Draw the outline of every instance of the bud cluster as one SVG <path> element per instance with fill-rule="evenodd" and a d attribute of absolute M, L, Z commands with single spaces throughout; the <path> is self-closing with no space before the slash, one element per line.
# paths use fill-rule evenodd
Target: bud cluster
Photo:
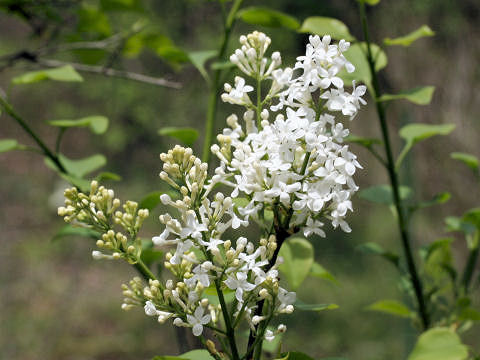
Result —
<path fill-rule="evenodd" d="M 137 238 L 137 234 L 144 221 L 149 215 L 148 209 L 138 209 L 138 203 L 131 201 L 127 201 L 122 207 L 120 200 L 114 197 L 114 191 L 99 185 L 97 181 L 92 181 L 90 191 L 88 195 L 78 191 L 77 188 L 66 189 L 64 193 L 65 197 L 65 207 L 58 208 L 58 215 L 63 216 L 65 221 L 74 225 L 88 228 L 97 231 L 100 235 L 95 245 L 103 251 L 96 250 L 92 252 L 92 257 L 97 260 L 104 259 L 118 259 L 122 258 L 133 264 L 137 262 L 141 254 L 141 240 Z M 122 231 L 117 231 L 113 228 L 118 224 Z M 118 210 L 123 207 L 123 212 Z M 108 253 L 102 252 L 106 250 Z"/>
<path fill-rule="evenodd" d="M 255 31 L 247 36 L 243 35 L 240 38 L 241 47 L 234 52 L 230 57 L 230 61 L 238 67 L 243 73 L 259 82 L 266 79 L 277 78 L 281 78 L 278 76 L 274 76 L 282 62 L 280 52 L 273 52 L 270 59 L 264 56 L 272 40 L 262 32 Z M 247 94 L 255 89 L 252 85 L 246 85 L 245 79 L 237 75 L 234 80 L 234 86 L 225 83 L 224 88 L 225 92 L 221 97 L 224 102 L 244 106 L 248 109 L 255 109 L 256 107 Z M 273 81 L 265 101 L 271 101 L 279 92 L 283 86 L 279 85 L 277 81 Z"/>

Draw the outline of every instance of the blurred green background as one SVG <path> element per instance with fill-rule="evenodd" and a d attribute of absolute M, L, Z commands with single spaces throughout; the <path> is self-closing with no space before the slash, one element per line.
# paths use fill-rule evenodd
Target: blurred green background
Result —
<path fill-rule="evenodd" d="M 64 223 L 56 214 L 66 183 L 44 165 L 42 157 L 28 152 L 0 153 L 0 359 L 151 359 L 154 355 L 179 353 L 171 324 L 159 325 L 140 309 L 123 313 L 120 285 L 135 275 L 134 270 L 119 262 L 95 262 L 90 255 L 94 242 L 81 238 L 51 240 Z M 388 48 L 389 65 L 381 73 L 382 86 L 388 93 L 424 85 L 437 86 L 431 106 L 422 107 L 399 101 L 388 106 L 388 119 L 392 133 L 409 122 L 454 123 L 458 126 L 450 136 L 435 138 L 416 147 L 407 159 L 407 171 L 402 173 L 403 183 L 413 185 L 417 199 L 427 199 L 442 191 L 451 191 L 452 199 L 445 205 L 429 208 L 417 214 L 412 222 L 412 234 L 417 248 L 445 235 L 443 218 L 448 215 L 458 215 L 479 204 L 479 186 L 466 167 L 448 157 L 453 150 L 479 155 L 480 105 L 480 5 L 474 0 L 385 0 L 368 11 L 373 40 L 380 43 L 383 38 L 403 35 L 427 23 L 437 34 L 433 37 L 420 40 L 409 48 Z M 108 158 L 107 170 L 120 174 L 124 180 L 110 184 L 122 199 L 140 199 L 149 192 L 166 189 L 157 176 L 162 166 L 157 156 L 174 144 L 173 140 L 156 134 L 158 129 L 165 126 L 193 126 L 202 132 L 209 90 L 195 67 L 151 50 L 137 53 L 130 47 L 130 56 L 121 55 L 113 60 L 113 67 L 166 78 L 181 83 L 181 89 L 176 90 L 115 78 L 84 74 L 85 82 L 77 84 L 45 82 L 29 85 L 10 85 L 11 77 L 37 67 L 27 62 L 19 62 L 0 71 L 0 87 L 6 91 L 16 109 L 49 144 L 54 144 L 56 132 L 44 124 L 46 120 L 72 118 L 100 114 L 110 118 L 109 132 L 100 136 L 93 135 L 86 129 L 72 129 L 66 134 L 61 150 L 72 159 L 102 152 Z M 354 250 L 362 242 L 375 241 L 393 251 L 400 252 L 396 223 L 387 208 L 369 203 L 356 197 L 349 221 L 353 230 L 350 234 L 329 230 L 326 239 L 313 239 L 317 261 L 332 272 L 340 282 L 336 285 L 314 278 L 308 279 L 298 292 L 298 297 L 306 302 L 339 304 L 339 309 L 315 314 L 298 312 L 284 319 L 289 329 L 285 338 L 285 349 L 300 349 L 313 357 L 338 356 L 361 360 L 380 359 L 405 359 L 417 336 L 405 320 L 367 311 L 365 307 L 382 298 L 401 298 L 395 269 L 381 259 Z M 136 6 L 122 10 L 107 7 L 117 1 L 3 1 L 0 6 L 0 56 L 24 49 L 34 49 L 44 43 L 49 36 L 60 42 L 101 39 L 128 28 L 137 20 L 146 19 L 158 33 L 169 37 L 177 47 L 190 51 L 216 49 L 221 41 L 221 11 L 217 1 L 197 0 L 123 1 Z M 243 6 L 260 5 L 282 11 L 302 20 L 310 16 L 330 16 L 342 20 L 356 38 L 362 38 L 356 2 L 352 0 L 290 0 L 246 1 Z M 266 32 L 272 39 L 271 50 L 281 50 L 285 65 L 293 65 L 294 59 L 304 51 L 308 37 L 285 29 L 259 27 L 237 22 L 228 53 L 236 49 L 238 36 L 256 29 Z M 366 151 L 352 144 L 364 168 L 355 176 L 360 187 L 388 183 L 385 172 Z M 370 103 L 351 124 L 352 133 L 363 136 L 379 136 L 376 114 Z M 104 52 L 91 50 L 58 55 L 58 59 L 101 65 L 110 60 Z M 24 144 L 32 144 L 15 122 L 2 113 L 0 120 L 0 138 L 16 138 Z M 96 28 L 82 26 L 79 8 L 95 9 L 100 4 L 106 8 Z M 162 230 L 157 219 L 162 209 L 158 208 L 148 220 L 144 236 L 156 235 Z M 222 129 L 225 117 L 232 111 L 231 105 L 219 104 L 217 127 Z M 478 347 L 479 330 L 475 328 L 464 336 L 466 343 Z M 459 241 L 455 257 L 458 264 L 465 262 L 464 244 Z M 25 7 L 31 26 L 14 5 Z M 396 154 L 403 144 L 395 137 Z M 197 141 L 195 149 L 200 155 L 202 141 Z"/>

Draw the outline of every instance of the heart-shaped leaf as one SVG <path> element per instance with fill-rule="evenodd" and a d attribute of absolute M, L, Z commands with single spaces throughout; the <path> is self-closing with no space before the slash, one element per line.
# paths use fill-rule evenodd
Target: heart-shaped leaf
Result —
<path fill-rule="evenodd" d="M 462 344 L 460 339 L 456 333 L 447 328 L 440 327 L 438 328 L 433 328 L 423 333 L 419 338 L 412 352 L 409 356 L 407 360 L 463 360 L 468 358 L 468 347 Z"/>
<path fill-rule="evenodd" d="M 280 253 L 284 260 L 284 263 L 280 265 L 279 269 L 280 269 L 290 285 L 295 291 L 303 282 L 310 272 L 314 261 L 314 252 L 312 244 L 304 238 L 295 237 L 287 240 L 282 246 Z"/>

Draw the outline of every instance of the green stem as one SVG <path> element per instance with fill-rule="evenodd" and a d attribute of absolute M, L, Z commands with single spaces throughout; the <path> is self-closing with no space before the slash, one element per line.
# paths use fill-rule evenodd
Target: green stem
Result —
<path fill-rule="evenodd" d="M 234 330 L 232 326 L 230 316 L 227 305 L 224 298 L 223 292 L 221 288 L 221 279 L 217 278 L 214 282 L 216 290 L 219 300 L 221 308 L 225 323 L 226 330 L 225 334 L 228 340 L 232 353 L 232 360 L 239 360 L 238 350 L 236 344 Z M 213 259 L 210 253 L 205 250 L 203 252 L 207 259 L 208 260 L 213 263 Z M 198 221 L 201 221 L 201 217 L 198 208 L 194 210 Z M 202 230 L 202 237 L 205 242 L 207 241 L 207 234 Z"/>
<path fill-rule="evenodd" d="M 258 131 L 262 130 L 261 129 L 261 113 L 262 109 L 261 90 L 261 82 L 262 80 L 260 74 L 257 74 L 257 81 L 256 108 L 256 118 Z"/>
<path fill-rule="evenodd" d="M 61 127 L 57 136 L 55 148 L 55 153 L 58 155 L 60 153 L 60 149 L 61 141 L 66 130 L 66 128 L 62 127 Z"/>
<path fill-rule="evenodd" d="M 277 246 L 271 259 L 270 259 L 265 272 L 267 272 L 275 265 L 280 249 L 284 242 L 290 235 L 287 230 L 294 210 L 290 211 L 286 217 L 285 223 L 282 227 L 281 220 L 278 215 L 275 211 L 275 216 L 274 223 L 276 223 L 275 228 L 275 232 L 277 240 Z M 256 332 L 250 329 L 250 331 L 245 358 L 249 359 L 249 357 L 254 351 L 259 342 L 263 342 L 263 334 L 259 337 L 260 333 L 257 326 Z M 257 303 L 257 308 L 254 315 L 262 316 L 265 300 L 262 300 Z"/>
<path fill-rule="evenodd" d="M 142 275 L 147 282 L 148 282 L 149 279 L 155 280 L 157 279 L 156 277 L 145 264 L 144 262 L 139 259 L 138 258 L 138 262 L 134 264 L 134 266 L 138 272 Z"/>
<path fill-rule="evenodd" d="M 312 152 L 306 152 L 303 164 L 302 163 L 302 167 L 300 173 L 302 175 L 304 175 L 306 170 L 311 153 Z"/>
<path fill-rule="evenodd" d="M 381 155 L 371 146 L 367 146 L 365 147 L 382 165 L 386 168 L 388 168 L 387 162 L 383 159 Z"/>
<path fill-rule="evenodd" d="M 7 114 L 17 122 L 24 130 L 37 144 L 41 149 L 46 157 L 50 158 L 55 165 L 59 171 L 65 174 L 69 174 L 68 173 L 57 157 L 45 144 L 37 135 L 19 115 L 15 111 L 11 105 L 0 95 L 0 104 L 3 108 Z"/>
<path fill-rule="evenodd" d="M 230 318 L 227 307 L 222 290 L 221 289 L 221 284 L 220 279 L 215 279 L 215 285 L 225 323 L 226 331 L 226 336 L 227 336 L 232 353 L 232 360 L 239 360 L 238 350 L 236 344 L 234 330 L 231 324 Z"/>
<path fill-rule="evenodd" d="M 221 68 L 214 71 L 214 80 L 210 88 L 210 92 L 206 120 L 205 137 L 203 146 L 202 159 L 203 162 L 209 163 L 210 157 L 210 148 L 212 144 L 214 134 L 217 109 L 218 98 L 221 86 L 220 81 L 222 72 Z M 235 0 L 235 1 L 231 8 L 228 16 L 225 22 L 224 34 L 218 55 L 217 57 L 220 61 L 224 59 L 233 26 L 235 22 L 237 13 L 243 1 L 244 0 Z"/>
<path fill-rule="evenodd" d="M 385 109 L 382 103 L 377 101 L 381 94 L 378 80 L 375 68 L 375 63 L 372 54 L 370 43 L 369 33 L 364 2 L 360 1 L 359 6 L 363 32 L 367 48 L 367 58 L 372 78 L 373 93 L 385 148 L 387 159 L 387 170 L 393 193 L 394 204 L 397 212 L 397 220 L 403 248 L 405 255 L 408 269 L 418 304 L 418 309 L 423 328 L 428 329 L 430 325 L 430 321 L 423 292 L 422 284 L 417 271 L 411 247 L 409 234 L 407 230 L 407 224 L 404 213 L 402 201 L 399 194 L 399 183 L 392 152 L 387 123 Z"/>
<path fill-rule="evenodd" d="M 462 278 L 462 284 L 466 295 L 468 292 L 473 275 L 479 254 L 479 248 L 478 243 L 475 248 L 471 249 L 469 255 L 466 266 L 465 267 Z M 476 232 L 474 236 L 479 236 L 479 232 Z"/>

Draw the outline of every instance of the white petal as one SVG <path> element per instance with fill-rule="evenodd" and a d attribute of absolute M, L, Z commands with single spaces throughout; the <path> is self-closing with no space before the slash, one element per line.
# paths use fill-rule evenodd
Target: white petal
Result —
<path fill-rule="evenodd" d="M 193 331 L 193 335 L 196 336 L 200 336 L 202 334 L 203 330 L 203 326 L 200 324 L 196 324 L 195 326 L 194 324 L 192 331 Z"/>

